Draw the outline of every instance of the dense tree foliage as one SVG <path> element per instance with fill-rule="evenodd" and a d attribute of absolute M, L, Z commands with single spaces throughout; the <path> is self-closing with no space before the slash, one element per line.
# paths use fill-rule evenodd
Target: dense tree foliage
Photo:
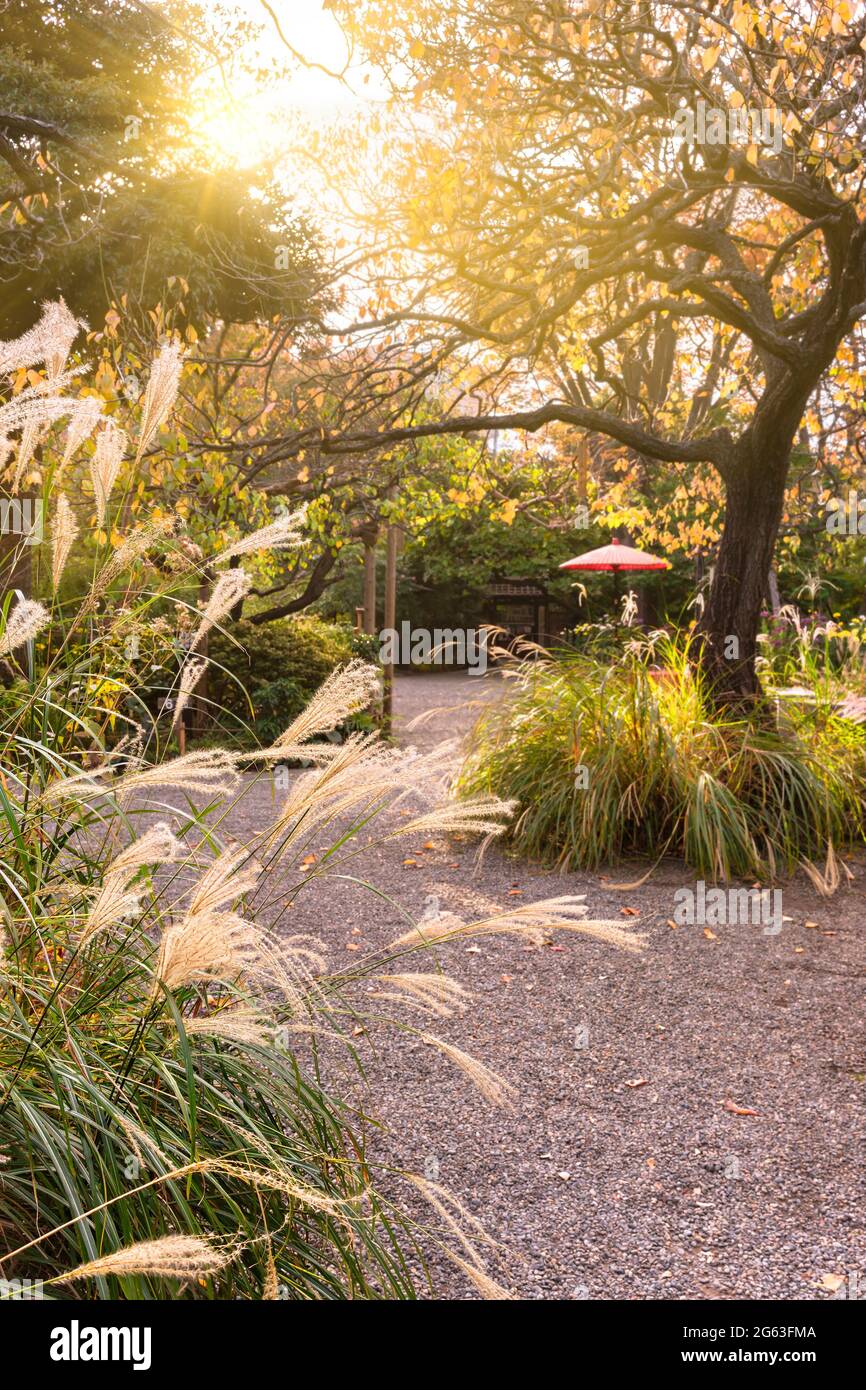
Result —
<path fill-rule="evenodd" d="M 163 299 L 169 278 L 188 287 L 175 301 L 185 319 L 200 327 L 211 318 L 244 322 L 278 313 L 294 322 L 308 313 L 310 298 L 321 286 L 311 231 L 264 170 L 255 179 L 221 165 L 195 134 L 195 84 L 217 79 L 221 58 L 241 38 L 243 23 L 223 15 L 218 36 L 209 7 L 196 3 L 141 4 L 134 0 L 94 0 L 84 6 L 69 0 L 11 0 L 2 7 L 3 45 L 0 49 L 0 337 L 22 332 L 32 321 L 34 303 L 63 294 L 74 310 L 98 325 L 109 306 L 123 297 L 146 312 Z"/>

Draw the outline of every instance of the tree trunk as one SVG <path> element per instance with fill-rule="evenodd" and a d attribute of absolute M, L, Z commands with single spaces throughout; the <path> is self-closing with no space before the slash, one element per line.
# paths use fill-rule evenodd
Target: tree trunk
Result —
<path fill-rule="evenodd" d="M 726 487 L 725 521 L 708 600 L 697 631 L 701 640 L 700 667 L 709 681 L 716 702 L 721 706 L 751 704 L 760 696 L 760 686 L 755 669 L 756 641 L 777 532 L 782 515 L 791 444 L 760 460 L 753 457 L 754 442 L 747 433 L 740 442 L 725 479 Z"/>
<path fill-rule="evenodd" d="M 398 528 L 390 519 L 386 531 L 386 557 L 384 607 L 384 628 L 393 632 L 396 628 L 396 599 L 397 577 Z M 383 718 L 385 733 L 390 734 L 392 730 L 393 711 L 394 665 L 391 661 L 384 666 Z M 395 495 L 395 491 L 392 487 L 389 491 L 389 499 Z"/>

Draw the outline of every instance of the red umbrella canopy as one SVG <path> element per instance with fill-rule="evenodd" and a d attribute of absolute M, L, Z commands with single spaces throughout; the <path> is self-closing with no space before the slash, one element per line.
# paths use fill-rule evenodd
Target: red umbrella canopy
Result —
<path fill-rule="evenodd" d="M 662 570 L 670 567 L 670 562 L 662 558 L 658 558 L 614 540 L 612 543 L 585 553 L 560 564 L 559 568 L 566 570 L 610 571 L 617 572 L 623 570 Z"/>

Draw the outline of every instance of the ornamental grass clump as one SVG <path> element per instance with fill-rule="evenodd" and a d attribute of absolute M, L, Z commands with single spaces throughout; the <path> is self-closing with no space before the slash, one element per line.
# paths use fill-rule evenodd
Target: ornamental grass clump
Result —
<path fill-rule="evenodd" d="M 751 716 L 718 710 L 689 655 L 688 642 L 657 633 L 631 642 L 617 660 L 603 662 L 570 650 L 511 664 L 508 691 L 501 704 L 483 715 L 473 733 L 459 784 L 467 796 L 495 795 L 515 804 L 508 834 L 523 852 L 569 869 L 594 869 L 628 856 L 680 855 L 691 868 L 714 880 L 782 874 L 826 855 L 831 848 L 861 842 L 866 832 L 866 727 L 846 716 L 842 681 L 830 680 L 811 655 L 798 666 L 799 686 L 787 688 L 792 671 L 775 673 L 764 664 L 766 699 Z"/>
<path fill-rule="evenodd" d="M 8 693 L 0 709 L 0 1279 L 42 1279 L 47 1296 L 117 1298 L 413 1298 L 417 1249 L 434 1240 L 483 1295 L 508 1296 L 474 1221 L 444 1189 L 429 1190 L 430 1224 L 412 1225 L 402 1214 L 401 1182 L 423 1193 L 419 1178 L 381 1169 L 367 1148 L 365 1117 L 322 1080 L 321 1047 L 343 1045 L 350 1059 L 383 1029 L 396 1028 L 439 1052 L 459 1085 L 475 1085 L 481 1103 L 508 1105 L 519 1099 L 519 1057 L 512 1077 L 501 1078 L 440 1031 L 457 1024 L 472 996 L 440 972 L 424 932 L 333 970 L 325 943 L 291 928 L 291 908 L 333 875 L 364 883 L 363 858 L 375 816 L 399 806 L 411 812 L 402 833 L 451 828 L 489 836 L 504 828 L 510 807 L 488 795 L 473 806 L 435 808 L 442 770 L 436 758 L 384 747 L 376 734 L 354 734 L 338 746 L 323 736 L 369 700 L 379 681 L 377 668 L 355 661 L 335 673 L 264 754 L 206 748 L 173 755 L 173 711 L 152 713 L 141 699 L 118 635 L 145 624 L 157 598 L 165 611 L 173 603 L 172 526 L 160 517 L 110 540 L 124 506 L 124 470 L 111 464 L 96 490 L 95 574 L 77 601 L 2 598 L 0 644 Z M 541 925 L 600 932 L 606 945 L 636 950 L 641 939 L 616 924 L 587 924 L 582 902 L 564 901 L 487 919 L 478 930 L 532 933 Z M 308 763 L 243 843 L 227 831 L 228 816 L 263 780 L 274 790 L 273 761 L 297 753 Z M 71 506 L 90 474 L 63 436 L 45 431 L 40 444 L 48 492 L 57 467 Z M 177 355 L 163 358 L 129 466 L 154 442 L 176 385 Z M 200 626 L 221 627 L 247 579 L 233 568 L 205 605 Z M 207 656 L 178 655 L 174 691 L 189 699 Z M 30 349 L 55 367 L 62 354 L 36 335 Z M 282 522 L 269 538 L 284 545 L 297 529 Z M 26 347 L 4 343 L 5 361 L 19 364 Z M 312 836 L 316 836 L 315 869 L 308 873 Z"/>

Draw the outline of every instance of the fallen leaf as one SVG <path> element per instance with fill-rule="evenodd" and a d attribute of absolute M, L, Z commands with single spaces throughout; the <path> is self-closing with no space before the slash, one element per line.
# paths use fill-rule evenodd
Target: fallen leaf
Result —
<path fill-rule="evenodd" d="M 656 1161 L 653 1157 L 649 1157 L 646 1161 L 646 1166 L 652 1170 L 656 1167 Z"/>
<path fill-rule="evenodd" d="M 667 925 L 672 929 L 677 929 L 678 924 L 671 919 L 667 919 Z"/>
<path fill-rule="evenodd" d="M 835 1293 L 845 1282 L 845 1276 L 833 1273 L 828 1273 L 823 1275 L 816 1286 L 830 1293 Z"/>
<path fill-rule="evenodd" d="M 510 896 L 522 896 L 522 890 L 513 888 L 508 890 L 507 895 Z"/>
<path fill-rule="evenodd" d="M 805 929 L 817 929 L 820 925 L 814 921 L 808 920 L 804 922 Z"/>
<path fill-rule="evenodd" d="M 428 841 L 424 843 L 423 848 L 425 850 L 433 850 L 437 847 L 433 841 Z"/>
<path fill-rule="evenodd" d="M 744 1116 L 759 1117 L 759 1112 L 753 1108 L 737 1106 L 735 1102 L 730 1098 L 726 1098 L 724 1102 L 724 1109 L 729 1113 L 739 1116 Z"/>
<path fill-rule="evenodd" d="M 703 928 L 703 934 L 706 939 L 711 940 L 716 940 L 718 939 L 717 935 L 708 927 Z"/>
<path fill-rule="evenodd" d="M 507 984 L 511 982 L 513 977 L 509 974 L 503 973 L 500 977 L 502 983 Z"/>
<path fill-rule="evenodd" d="M 624 1081 L 626 1086 L 632 1088 L 639 1088 L 648 1084 L 648 1079 L 642 1077 L 636 1079 Z"/>
<path fill-rule="evenodd" d="M 794 949 L 794 953 L 802 954 L 805 953 L 805 948 L 797 945 Z"/>
<path fill-rule="evenodd" d="M 360 947 L 359 943 L 354 942 L 346 943 L 346 949 L 352 951 L 359 951 Z"/>
<path fill-rule="evenodd" d="M 317 862 L 317 856 L 311 852 L 303 858 L 301 862 L 302 866 L 306 866 L 314 864 Z"/>
<path fill-rule="evenodd" d="M 629 917 L 639 917 L 640 914 L 638 910 L 631 907 L 625 906 L 620 909 L 621 915 Z"/>
<path fill-rule="evenodd" d="M 404 866 L 410 866 L 417 867 L 417 861 L 413 858 L 407 858 L 402 861 Z"/>

